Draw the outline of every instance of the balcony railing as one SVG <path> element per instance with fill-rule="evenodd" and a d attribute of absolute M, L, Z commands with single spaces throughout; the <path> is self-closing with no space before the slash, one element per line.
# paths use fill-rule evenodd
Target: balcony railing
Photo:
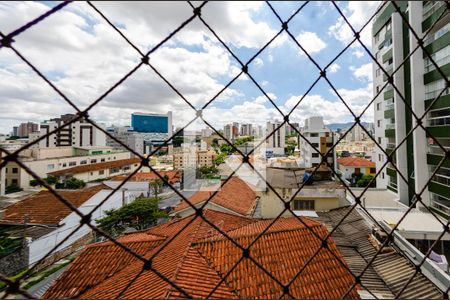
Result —
<path fill-rule="evenodd" d="M 441 117 L 437 117 L 432 119 L 428 119 L 428 126 L 449 126 L 450 124 L 450 116 L 445 116 Z"/>
<path fill-rule="evenodd" d="M 445 1 L 436 1 L 432 3 L 434 4 L 425 5 L 423 12 L 423 20 L 427 19 L 427 18 L 440 8 L 442 6 L 445 4 Z"/>
<path fill-rule="evenodd" d="M 425 92 L 425 100 L 433 99 L 437 97 L 438 95 L 443 96 L 449 94 L 449 89 L 447 88 L 442 92 L 442 91 L 444 88 L 441 89 L 440 89 L 428 92 Z M 441 91 L 442 93 L 441 95 Z"/>
<path fill-rule="evenodd" d="M 395 143 L 387 143 L 387 144 L 386 148 L 393 149 L 397 146 L 396 145 Z"/>
<path fill-rule="evenodd" d="M 386 124 L 386 129 L 395 129 L 395 124 L 391 124 L 393 123 L 389 124 Z"/>
<path fill-rule="evenodd" d="M 450 208 L 444 205 L 433 200 L 431 200 L 431 206 L 449 215 L 450 215 Z"/>
<path fill-rule="evenodd" d="M 390 103 L 385 105 L 385 110 L 389 110 L 394 109 L 394 103 Z"/>
<path fill-rule="evenodd" d="M 450 186 L 450 177 L 440 174 L 435 174 L 432 179 L 432 181 L 437 183 L 445 185 Z"/>
<path fill-rule="evenodd" d="M 450 63 L 450 55 L 447 55 L 447 56 L 440 58 L 442 59 L 435 60 L 436 65 L 439 67 L 440 67 L 446 64 Z M 426 59 L 425 73 L 429 72 L 436 69 L 434 64 L 428 59 Z"/>
<path fill-rule="evenodd" d="M 437 145 L 429 145 L 428 148 L 428 153 L 431 154 L 443 155 L 445 154 L 442 148 Z M 443 146 L 447 151 L 450 150 L 450 146 Z"/>

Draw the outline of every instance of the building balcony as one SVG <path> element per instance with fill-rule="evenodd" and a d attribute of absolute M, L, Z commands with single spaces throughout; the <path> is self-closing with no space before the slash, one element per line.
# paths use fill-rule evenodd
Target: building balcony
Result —
<path fill-rule="evenodd" d="M 384 113 L 384 118 L 387 119 L 393 119 L 395 118 L 395 114 L 394 105 L 393 103 L 388 105 L 387 105 L 385 110 Z M 395 127 L 393 128 L 389 128 L 391 129 L 395 129 Z M 390 107 L 392 108 L 387 108 Z M 390 123 L 389 125 L 391 125 Z M 386 128 L 387 130 L 387 127 Z"/>
<path fill-rule="evenodd" d="M 450 200 L 448 199 L 446 199 L 433 193 L 432 192 L 432 198 L 430 202 L 432 208 L 445 215 L 445 217 L 449 219 L 450 217 Z M 433 196 L 435 196 L 435 198 L 440 198 L 438 199 L 432 199 L 434 198 Z"/>
<path fill-rule="evenodd" d="M 444 1 L 436 1 L 434 2 L 428 6 L 424 7 L 424 12 L 423 16 L 422 29 L 423 32 L 427 31 L 439 18 L 445 11 L 446 9 L 446 2 Z"/>
<path fill-rule="evenodd" d="M 386 173 L 388 176 L 395 177 L 395 179 L 397 175 L 397 171 L 393 168 L 389 166 L 387 166 L 386 169 Z"/>
<path fill-rule="evenodd" d="M 444 116 L 442 117 L 438 117 L 431 119 L 428 120 L 427 124 L 427 128 L 430 134 L 434 136 L 435 137 L 450 137 L 450 116 Z"/>
<path fill-rule="evenodd" d="M 450 198 L 450 182 L 449 178 L 444 178 L 441 176 L 433 176 L 433 180 L 429 183 L 428 188 L 429 191 L 444 197 L 446 198 Z"/>

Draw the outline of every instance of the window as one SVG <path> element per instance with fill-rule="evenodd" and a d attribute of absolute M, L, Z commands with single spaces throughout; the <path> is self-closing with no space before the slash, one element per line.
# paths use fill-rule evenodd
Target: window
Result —
<path fill-rule="evenodd" d="M 92 163 L 96 163 L 97 161 L 97 159 L 91 159 L 90 163 L 91 162 Z"/>
<path fill-rule="evenodd" d="M 380 86 L 378 86 L 380 85 L 376 86 L 376 93 L 379 93 L 380 91 Z"/>
<path fill-rule="evenodd" d="M 315 210 L 315 201 L 313 200 L 294 200 L 293 203 L 293 210 Z"/>
<path fill-rule="evenodd" d="M 381 109 L 381 103 L 377 103 L 376 106 L 377 111 L 380 111 Z"/>
<path fill-rule="evenodd" d="M 317 143 L 311 143 L 312 147 L 318 148 L 317 147 L 320 145 Z"/>
<path fill-rule="evenodd" d="M 54 168 L 54 164 L 48 164 L 47 166 L 47 170 L 53 170 Z"/>
<path fill-rule="evenodd" d="M 318 158 L 319 157 L 319 153 L 312 153 L 312 157 L 314 158 Z"/>
<path fill-rule="evenodd" d="M 378 137 L 378 143 L 381 144 L 381 137 Z"/>
<path fill-rule="evenodd" d="M 390 58 L 388 61 L 388 65 L 391 65 L 393 62 L 393 58 Z"/>
<path fill-rule="evenodd" d="M 102 157 L 101 162 L 105 162 L 105 158 L 103 158 Z"/>
<path fill-rule="evenodd" d="M 12 169 L 12 173 L 15 174 L 19 173 L 18 172 L 18 168 L 13 167 Z"/>
<path fill-rule="evenodd" d="M 317 133 L 310 133 L 310 137 L 317 137 L 320 135 Z"/>
<path fill-rule="evenodd" d="M 74 162 L 69 162 L 69 166 L 76 166 L 76 162 L 72 161 Z"/>
<path fill-rule="evenodd" d="M 377 127 L 381 127 L 381 120 L 377 120 Z"/>
<path fill-rule="evenodd" d="M 62 167 L 66 167 L 67 165 L 68 164 L 64 163 L 63 162 Z"/>
<path fill-rule="evenodd" d="M 379 77 L 381 73 L 381 71 L 379 67 L 376 71 L 376 77 Z"/>
<path fill-rule="evenodd" d="M 376 168 L 370 168 L 370 173 L 376 173 Z"/>
<path fill-rule="evenodd" d="M 384 179 L 385 178 L 384 173 L 384 172 L 380 173 L 382 174 L 382 179 Z"/>
<path fill-rule="evenodd" d="M 93 172 L 90 172 L 90 175 L 93 175 Z"/>
<path fill-rule="evenodd" d="M 12 179 L 11 184 L 15 186 L 18 186 L 18 179 Z"/>
<path fill-rule="evenodd" d="M 103 175 L 104 174 L 104 170 L 99 170 L 99 175 Z"/>
<path fill-rule="evenodd" d="M 382 154 L 377 155 L 380 157 L 378 157 L 380 162 L 382 161 Z"/>

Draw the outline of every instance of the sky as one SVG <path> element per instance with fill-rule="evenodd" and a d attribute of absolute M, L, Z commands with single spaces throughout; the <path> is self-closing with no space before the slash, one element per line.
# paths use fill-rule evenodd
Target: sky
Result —
<path fill-rule="evenodd" d="M 62 92 L 82 110 L 102 95 L 140 62 L 141 56 L 86 2 L 74 2 L 16 37 L 13 45 Z M 283 32 L 249 64 L 248 72 L 267 94 L 263 93 L 247 75 L 243 74 L 237 79 L 203 110 L 203 117 L 219 130 L 228 122 L 261 123 L 282 118 L 267 96 L 286 114 L 292 110 L 319 76 L 319 70 L 308 58 L 287 33 Z M 198 110 L 220 92 L 240 71 L 240 65 L 200 20 L 196 18 L 150 55 L 150 64 Z M 76 112 L 61 97 L 10 49 L 0 48 L 0 133 L 10 133 L 13 127 L 25 121 L 39 122 L 62 114 Z M 176 92 L 147 65 L 143 65 L 90 111 L 90 117 L 95 121 L 110 125 L 130 125 L 132 111 L 163 113 L 171 110 L 175 127 L 185 126 L 197 114 Z M 201 16 L 239 59 L 245 63 L 279 32 L 282 25 L 265 2 L 209 2 L 202 8 Z M 128 2 L 93 2 L 95 6 L 143 52 L 149 51 L 194 13 L 187 2 Z M 331 2 L 309 2 L 289 23 L 289 30 L 297 41 L 322 68 L 328 65 L 340 51 L 352 41 L 352 32 Z M 327 70 L 327 77 L 351 109 L 360 114 L 372 99 L 372 66 L 370 57 L 356 41 Z M 326 124 L 352 121 L 351 114 L 328 83 L 322 77 L 291 114 L 290 121 L 302 123 L 306 117 L 322 115 Z M 0 32 L 7 34 L 47 11 L 58 2 L 0 2 Z M 336 2 L 339 7 L 358 32 L 376 10 L 378 2 Z M 284 22 L 304 3 L 300 2 L 271 2 Z M 370 24 L 361 32 L 362 42 L 371 49 Z M 369 107 L 362 117 L 363 121 L 373 122 L 373 108 Z M 200 121 L 191 126 L 201 128 L 207 126 Z M 191 2 L 197 7 L 201 2 Z"/>

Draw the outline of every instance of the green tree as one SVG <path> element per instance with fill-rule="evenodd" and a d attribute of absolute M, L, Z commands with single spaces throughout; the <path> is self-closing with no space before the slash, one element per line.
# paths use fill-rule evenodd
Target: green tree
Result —
<path fill-rule="evenodd" d="M 225 157 L 228 155 L 224 153 L 219 153 L 221 154 L 217 155 L 214 161 L 215 165 L 217 166 L 224 163 L 225 161 Z"/>
<path fill-rule="evenodd" d="M 232 146 L 228 144 L 223 144 L 220 148 L 221 153 L 224 153 L 228 155 L 231 154 L 234 150 Z"/>
<path fill-rule="evenodd" d="M 33 187 L 35 187 L 39 185 L 40 185 L 39 181 L 35 179 L 31 179 L 33 180 L 30 180 L 29 185 Z"/>
<path fill-rule="evenodd" d="M 157 220 L 161 218 L 167 217 L 166 213 L 159 211 L 158 204 L 158 198 L 138 198 L 130 203 L 125 205 L 118 209 L 114 209 L 105 211 L 105 217 L 96 220 L 98 227 L 104 230 L 114 236 L 121 234 L 124 230 L 131 227 L 137 230 L 142 230 L 150 227 L 156 224 Z"/>
<path fill-rule="evenodd" d="M 23 189 L 18 186 L 14 184 L 10 185 L 5 187 L 5 194 L 15 193 L 16 192 L 23 191 Z"/>
<path fill-rule="evenodd" d="M 371 175 L 363 175 L 356 183 L 356 185 L 359 187 L 365 187 L 369 185 L 370 182 L 370 187 L 375 187 L 375 182 L 374 180 L 371 184 L 371 180 L 373 179 L 373 176 Z"/>
<path fill-rule="evenodd" d="M 74 177 L 72 177 L 70 178 L 64 182 L 63 187 L 67 189 L 80 189 L 85 187 L 86 185 L 86 183 L 82 180 L 80 180 Z"/>
<path fill-rule="evenodd" d="M 204 179 L 206 179 L 214 177 L 218 173 L 218 169 L 214 166 L 203 166 L 197 169 L 197 178 Z"/>
<path fill-rule="evenodd" d="M 213 138 L 212 143 L 211 141 L 211 146 L 215 148 L 218 147 L 218 138 Z"/>
<path fill-rule="evenodd" d="M 44 180 L 47 184 L 52 185 L 57 183 L 58 182 L 58 178 L 57 177 L 52 175 L 48 175 Z"/>
<path fill-rule="evenodd" d="M 163 186 L 163 181 L 159 178 L 155 178 L 149 182 L 149 187 L 151 191 L 152 191 L 155 198 L 158 198 L 159 193 L 160 193 Z"/>

